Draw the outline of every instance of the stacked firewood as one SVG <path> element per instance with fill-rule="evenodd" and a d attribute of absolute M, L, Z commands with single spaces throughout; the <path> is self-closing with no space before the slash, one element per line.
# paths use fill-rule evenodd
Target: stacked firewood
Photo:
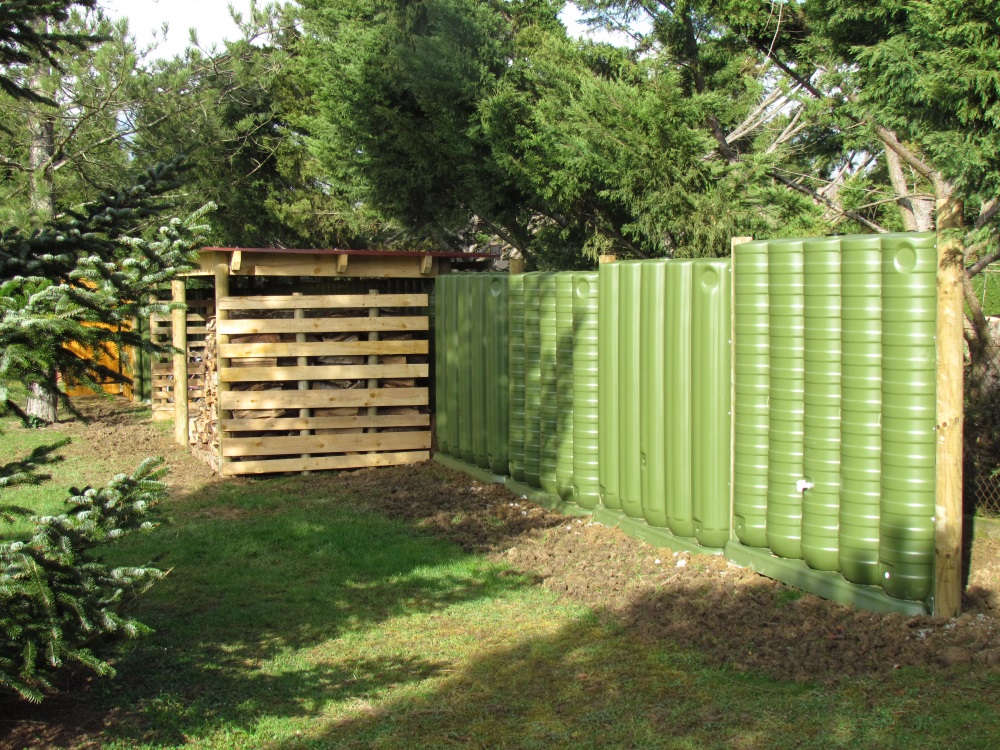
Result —
<path fill-rule="evenodd" d="M 218 426 L 219 422 L 218 393 L 216 322 L 215 317 L 210 317 L 206 323 L 205 347 L 203 357 L 203 397 L 198 405 L 192 405 L 189 416 L 189 442 L 192 447 L 211 456 L 218 455 Z"/>

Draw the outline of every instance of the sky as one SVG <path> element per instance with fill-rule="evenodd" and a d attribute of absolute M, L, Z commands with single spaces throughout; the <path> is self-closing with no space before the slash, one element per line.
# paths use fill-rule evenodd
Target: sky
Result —
<path fill-rule="evenodd" d="M 154 42 L 154 32 L 159 36 L 161 26 L 165 21 L 169 26 L 167 37 L 158 47 L 155 56 L 162 57 L 171 57 L 182 52 L 188 44 L 188 28 L 195 27 L 202 47 L 209 48 L 213 43 L 221 46 L 222 40 L 238 38 L 240 34 L 229 13 L 228 7 L 231 3 L 237 11 L 246 13 L 250 5 L 250 0 L 101 0 L 100 4 L 112 19 L 128 16 L 131 33 L 135 35 L 140 48 Z M 562 19 L 572 29 L 580 13 L 572 4 L 568 4 Z"/>

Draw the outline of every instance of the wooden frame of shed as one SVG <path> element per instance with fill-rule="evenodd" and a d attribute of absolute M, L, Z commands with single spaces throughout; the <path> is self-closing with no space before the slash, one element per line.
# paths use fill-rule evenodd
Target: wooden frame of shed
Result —
<path fill-rule="evenodd" d="M 210 408 L 217 427 L 208 459 L 222 476 L 357 468 L 415 463 L 431 458 L 429 294 L 385 292 L 386 280 L 429 279 L 449 271 L 453 260 L 482 260 L 496 257 L 484 254 L 379 251 L 206 248 L 201 251 L 199 270 L 189 275 L 214 277 L 214 302 L 203 311 L 176 309 L 169 327 L 174 348 L 188 355 L 174 354 L 172 366 L 161 363 L 157 375 L 174 383 L 160 389 L 162 396 L 170 396 L 177 443 L 188 446 L 196 420 L 189 415 L 189 400 L 201 398 L 200 410 Z M 364 292 L 338 293 L 230 294 L 232 278 L 246 276 L 373 280 Z M 184 280 L 172 284 L 172 302 L 187 303 Z M 188 399 L 172 398 L 178 382 L 188 382 Z M 202 359 L 215 359 L 203 377 L 192 371 Z M 187 333 L 207 329 L 204 341 L 189 340 Z M 162 418 L 168 409 L 154 405 L 154 412 Z M 215 321 L 206 320 L 214 307 Z"/>

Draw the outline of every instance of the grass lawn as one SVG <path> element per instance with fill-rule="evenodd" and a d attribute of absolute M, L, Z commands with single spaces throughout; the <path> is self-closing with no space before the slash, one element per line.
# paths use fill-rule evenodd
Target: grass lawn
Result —
<path fill-rule="evenodd" d="M 116 661 L 119 677 L 95 682 L 66 705 L 61 734 L 35 747 L 172 748 L 542 748 L 979 748 L 1000 746 L 1000 676 L 995 669 L 897 670 L 886 678 L 846 678 L 833 685 L 773 680 L 762 675 L 707 666 L 705 655 L 679 642 L 639 639 L 624 627 L 540 586 L 538 581 L 408 524 L 372 512 L 331 475 L 217 482 L 164 504 L 167 522 L 153 535 L 131 539 L 113 554 L 117 561 L 156 561 L 172 573 L 141 602 L 137 615 L 157 632 L 125 645 Z M 95 481 L 75 474 L 105 467 L 66 463 L 56 469 L 63 480 L 5 494 L 5 500 L 47 508 L 61 496 L 58 486 Z M 3 456 L 31 446 L 43 433 L 24 434 L 8 426 L 0 441 Z M 49 728 L 45 705 L 28 719 Z M 0 748 L 6 746 L 0 716 Z"/>

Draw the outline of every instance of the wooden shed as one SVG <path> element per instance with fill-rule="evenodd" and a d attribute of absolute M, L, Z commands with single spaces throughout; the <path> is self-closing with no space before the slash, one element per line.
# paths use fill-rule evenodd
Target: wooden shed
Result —
<path fill-rule="evenodd" d="M 199 270 L 172 286 L 172 301 L 187 303 L 188 311 L 176 310 L 171 318 L 151 320 L 152 334 L 187 354 L 154 364 L 154 418 L 174 418 L 178 442 L 189 444 L 224 476 L 341 469 L 414 463 L 431 457 L 431 321 L 429 311 L 434 278 L 456 264 L 488 262 L 496 256 L 480 254 L 379 251 L 204 248 Z M 194 290 L 212 280 L 211 293 L 194 294 Z M 176 398 L 180 382 L 186 384 L 187 399 Z"/>

